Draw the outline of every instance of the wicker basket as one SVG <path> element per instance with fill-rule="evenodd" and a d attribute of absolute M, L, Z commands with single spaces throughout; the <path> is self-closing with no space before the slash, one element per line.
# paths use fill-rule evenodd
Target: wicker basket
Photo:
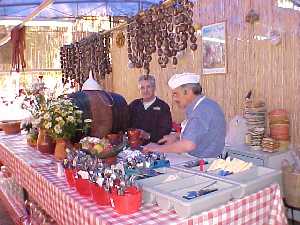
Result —
<path fill-rule="evenodd" d="M 12 134 L 16 134 L 20 133 L 21 129 L 20 124 L 21 126 L 21 122 L 19 121 L 2 121 L 2 126 L 1 126 L 5 134 L 9 135 Z"/>
<path fill-rule="evenodd" d="M 282 169 L 283 173 L 283 184 L 284 194 L 287 204 L 294 207 L 300 207 L 300 191 L 299 193 L 300 187 L 300 173 L 292 172 L 291 173 L 291 169 L 285 168 Z"/>

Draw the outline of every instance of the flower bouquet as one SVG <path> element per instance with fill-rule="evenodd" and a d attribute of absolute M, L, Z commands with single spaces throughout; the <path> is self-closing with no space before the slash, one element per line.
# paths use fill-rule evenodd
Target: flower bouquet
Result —
<path fill-rule="evenodd" d="M 64 159 L 66 155 L 65 150 L 66 146 L 70 141 L 73 138 L 79 133 L 83 134 L 87 127 L 90 123 L 90 121 L 83 121 L 82 116 L 82 111 L 78 110 L 78 109 L 69 99 L 60 98 L 51 101 L 47 110 L 43 115 L 41 119 L 41 126 L 48 130 L 49 134 L 56 142 L 56 148 L 62 148 L 54 153 L 57 159 Z"/>

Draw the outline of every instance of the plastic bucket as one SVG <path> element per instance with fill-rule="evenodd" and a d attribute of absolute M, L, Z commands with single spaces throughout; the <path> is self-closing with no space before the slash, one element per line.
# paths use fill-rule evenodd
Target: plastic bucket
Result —
<path fill-rule="evenodd" d="M 76 188 L 80 195 L 88 197 L 91 196 L 90 186 L 89 182 L 90 184 L 89 180 L 85 179 L 77 178 L 79 179 L 75 179 L 75 184 Z"/>
<path fill-rule="evenodd" d="M 110 205 L 110 200 L 109 193 L 105 191 L 103 187 L 96 184 L 90 182 L 90 188 L 92 196 L 93 201 L 94 201 L 99 205 L 103 206 L 108 205 Z"/>
<path fill-rule="evenodd" d="M 136 212 L 140 209 L 141 205 L 142 198 L 141 191 L 139 190 L 135 187 L 131 187 L 127 188 L 124 195 L 118 195 L 116 190 L 113 190 L 111 196 L 111 204 L 114 209 L 120 214 L 131 214 Z"/>
<path fill-rule="evenodd" d="M 75 170 L 73 169 L 65 169 L 65 174 L 68 184 L 72 187 L 76 186 L 75 185 Z"/>

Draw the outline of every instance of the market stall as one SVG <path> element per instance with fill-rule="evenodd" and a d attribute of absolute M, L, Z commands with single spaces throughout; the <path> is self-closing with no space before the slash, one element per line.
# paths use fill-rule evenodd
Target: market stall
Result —
<path fill-rule="evenodd" d="M 109 83 L 103 87 L 96 83 L 97 88 L 87 89 L 87 97 L 81 91 L 69 96 L 66 92 L 47 93 L 41 77 L 38 88 L 31 87 L 22 105 L 31 113 L 33 121 L 25 125 L 28 134 L 20 133 L 21 118 L 3 109 L 6 119 L 0 123 L 5 133 L 0 133 L 0 161 L 4 166 L 1 171 L 0 200 L 5 203 L 16 223 L 57 224 L 65 225 L 98 224 L 232 224 L 287 224 L 285 212 L 282 202 L 282 187 L 288 188 L 286 199 L 298 201 L 297 187 L 293 188 L 287 177 L 299 177 L 300 165 L 300 154 L 294 146 L 298 141 L 299 132 L 297 128 L 298 114 L 297 76 L 298 66 L 295 60 L 298 54 L 294 50 L 299 38 L 298 25 L 290 14 L 280 21 L 272 21 L 285 15 L 281 1 L 263 3 L 256 1 L 231 2 L 227 4 L 223 1 L 199 1 L 177 0 L 158 4 L 128 19 L 125 23 L 110 30 L 97 33 L 80 40 L 74 38 L 72 43 L 64 44 L 59 48 L 62 84 L 70 83 L 78 91 L 90 75 L 92 82 Z M 106 115 L 115 122 L 121 111 L 126 114 L 127 103 L 138 96 L 137 75 L 154 75 L 157 82 L 157 95 L 169 103 L 174 123 L 178 128 L 172 130 L 178 132 L 185 127 L 175 123 L 182 121 L 184 115 L 175 105 L 174 95 L 166 86 L 172 74 L 183 75 L 187 73 L 197 77 L 196 81 L 183 83 L 173 88 L 192 83 L 202 84 L 205 95 L 216 99 L 224 111 L 222 124 L 225 132 L 225 121 L 234 115 L 241 114 L 230 121 L 225 148 L 221 159 L 214 158 L 188 159 L 176 154 L 174 160 L 181 163 L 175 163 L 163 154 L 158 156 L 142 146 L 141 130 L 132 130 L 125 125 L 120 129 L 114 130 L 111 124 L 101 135 L 91 132 L 107 121 Z M 123 94 L 125 98 L 118 95 L 124 104 L 124 109 L 112 108 L 114 98 L 109 90 Z M 116 206 L 116 202 L 120 207 L 121 201 L 134 206 L 133 212 L 124 211 Z M 117 158 L 119 152 L 130 155 L 139 155 L 131 161 Z M 106 103 L 107 110 L 100 116 L 99 109 L 103 109 L 102 101 Z M 126 200 L 131 189 L 136 201 Z M 98 199 L 104 196 L 106 200 L 105 204 Z M 293 75 L 286 77 L 285 72 Z M 285 29 L 292 26 L 292 31 Z M 279 171 L 283 165 L 284 172 Z M 282 173 L 285 179 L 281 180 Z"/>
<path fill-rule="evenodd" d="M 180 217 L 173 211 L 163 211 L 156 205 L 149 204 L 143 205 L 140 211 L 130 215 L 120 215 L 108 206 L 98 206 L 90 199 L 79 195 L 74 188 L 69 187 L 65 177 L 57 176 L 57 166 L 56 162 L 52 156 L 39 153 L 34 149 L 26 145 L 26 141 L 23 135 L 15 135 L 7 136 L 1 133 L 0 156 L 3 162 L 11 171 L 12 175 L 18 184 L 27 190 L 29 195 L 59 224 L 159 224 L 199 224 L 210 223 L 227 224 L 234 223 L 249 224 L 253 223 L 260 224 L 287 224 L 282 203 L 279 186 L 275 184 L 265 188 L 258 192 L 249 195 L 237 200 L 231 201 L 214 209 L 202 213 L 189 218 L 184 218 Z M 20 224 L 26 220 L 26 214 L 20 217 Z"/>

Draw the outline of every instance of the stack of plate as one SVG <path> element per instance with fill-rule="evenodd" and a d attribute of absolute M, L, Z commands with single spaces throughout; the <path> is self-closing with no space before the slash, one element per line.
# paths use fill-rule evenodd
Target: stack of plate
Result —
<path fill-rule="evenodd" d="M 278 151 L 279 145 L 280 147 L 279 142 L 272 138 L 263 138 L 262 143 L 263 151 L 273 152 Z"/>
<path fill-rule="evenodd" d="M 245 107 L 244 116 L 247 122 L 248 128 L 247 137 L 248 141 L 246 141 L 246 144 L 250 145 L 252 149 L 257 150 L 261 149 L 262 140 L 264 136 L 265 131 L 266 111 L 265 103 L 261 101 L 255 102 L 249 100 L 245 103 Z"/>

